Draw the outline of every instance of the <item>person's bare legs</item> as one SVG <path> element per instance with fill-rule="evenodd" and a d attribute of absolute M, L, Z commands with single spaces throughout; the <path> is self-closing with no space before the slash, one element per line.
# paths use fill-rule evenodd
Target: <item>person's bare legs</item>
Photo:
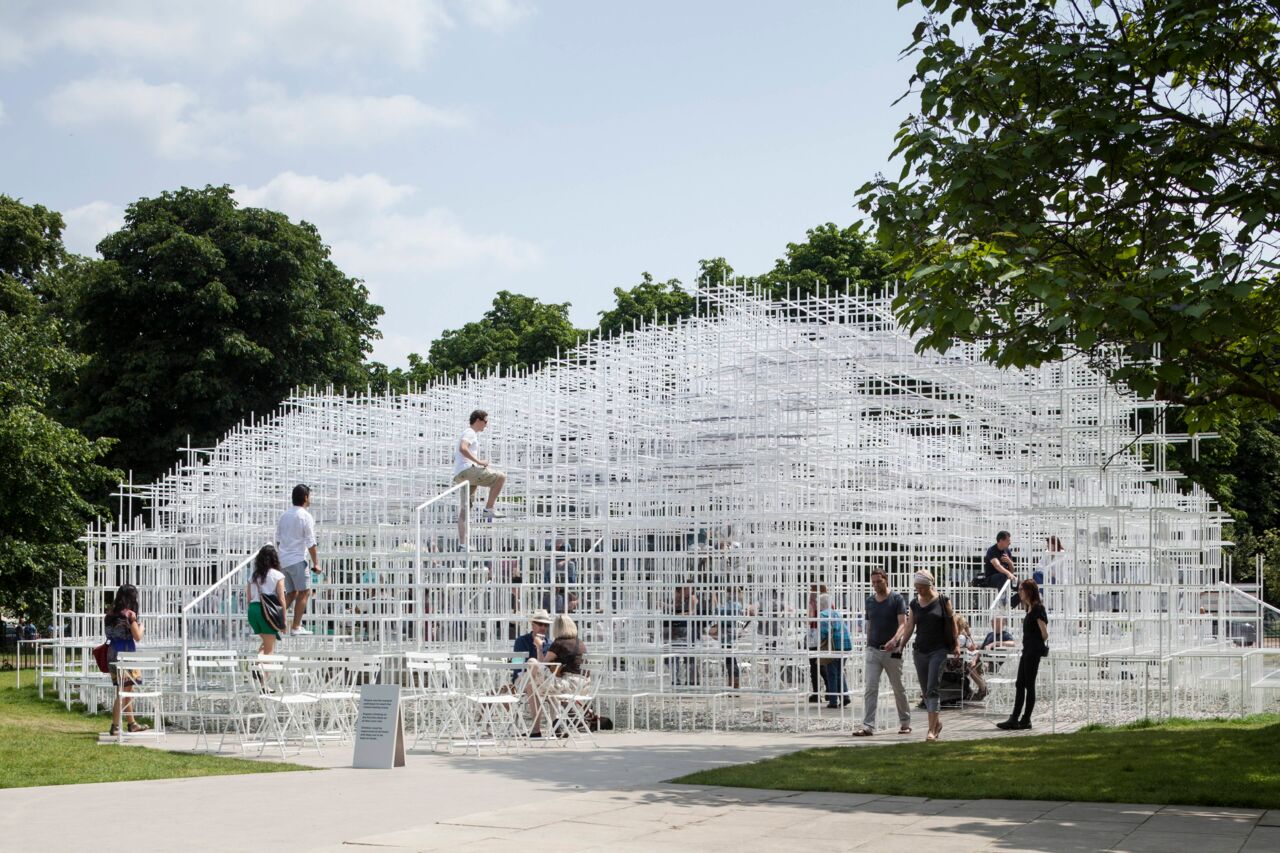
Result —
<path fill-rule="evenodd" d="M 486 504 L 486 509 L 492 510 L 496 502 L 497 498 L 505 483 L 506 475 L 502 473 L 489 488 Z"/>
<path fill-rule="evenodd" d="M 290 599 L 285 606 L 293 605 L 293 617 L 291 631 L 295 631 L 300 628 L 308 599 L 310 595 L 310 590 L 301 590 L 294 593 L 286 593 L 286 598 Z"/>
<path fill-rule="evenodd" d="M 468 514 L 469 512 L 469 500 L 464 500 L 461 504 L 457 520 L 458 536 L 459 545 L 465 544 L 467 540 Z"/>

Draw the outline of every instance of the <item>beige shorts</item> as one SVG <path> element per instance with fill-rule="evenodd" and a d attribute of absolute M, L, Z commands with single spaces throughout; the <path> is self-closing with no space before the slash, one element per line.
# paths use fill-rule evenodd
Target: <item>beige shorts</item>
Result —
<path fill-rule="evenodd" d="M 453 480 L 454 485 L 466 481 L 474 488 L 479 487 L 492 487 L 501 477 L 505 476 L 503 472 L 492 467 L 483 467 L 472 465 L 455 476 Z"/>

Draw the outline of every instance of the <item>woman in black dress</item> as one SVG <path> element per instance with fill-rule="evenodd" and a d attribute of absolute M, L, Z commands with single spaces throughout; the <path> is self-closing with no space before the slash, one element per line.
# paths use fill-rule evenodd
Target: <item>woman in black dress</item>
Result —
<path fill-rule="evenodd" d="M 1048 654 L 1048 621 L 1047 612 L 1042 602 L 1038 585 L 1031 578 L 1022 581 L 1018 588 L 1020 599 L 1026 613 L 1023 628 L 1023 649 L 1019 664 L 1015 686 L 1015 704 L 1012 714 L 1007 720 L 996 724 L 998 728 L 1006 730 L 1022 730 L 1032 728 L 1030 720 L 1036 701 L 1035 684 L 1041 659 Z"/>

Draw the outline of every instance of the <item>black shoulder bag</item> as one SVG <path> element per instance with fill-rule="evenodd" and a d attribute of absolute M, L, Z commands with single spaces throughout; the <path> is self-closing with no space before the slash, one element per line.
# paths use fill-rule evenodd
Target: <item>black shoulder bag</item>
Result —
<path fill-rule="evenodd" d="M 270 626 L 278 632 L 285 633 L 286 618 L 284 605 L 274 593 L 264 593 L 259 589 L 259 599 L 264 617 Z"/>

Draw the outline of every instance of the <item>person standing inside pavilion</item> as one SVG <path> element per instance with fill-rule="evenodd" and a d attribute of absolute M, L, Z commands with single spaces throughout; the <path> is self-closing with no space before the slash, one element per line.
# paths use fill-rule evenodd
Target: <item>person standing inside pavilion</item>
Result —
<path fill-rule="evenodd" d="M 311 631 L 301 625 L 310 593 L 310 571 L 318 575 L 323 571 L 319 565 L 314 519 L 309 511 L 311 490 L 304 484 L 297 484 L 292 491 L 292 506 L 282 514 L 278 520 L 275 537 L 281 566 L 285 576 L 286 612 L 292 607 L 293 613 L 290 635 L 310 635 Z"/>

